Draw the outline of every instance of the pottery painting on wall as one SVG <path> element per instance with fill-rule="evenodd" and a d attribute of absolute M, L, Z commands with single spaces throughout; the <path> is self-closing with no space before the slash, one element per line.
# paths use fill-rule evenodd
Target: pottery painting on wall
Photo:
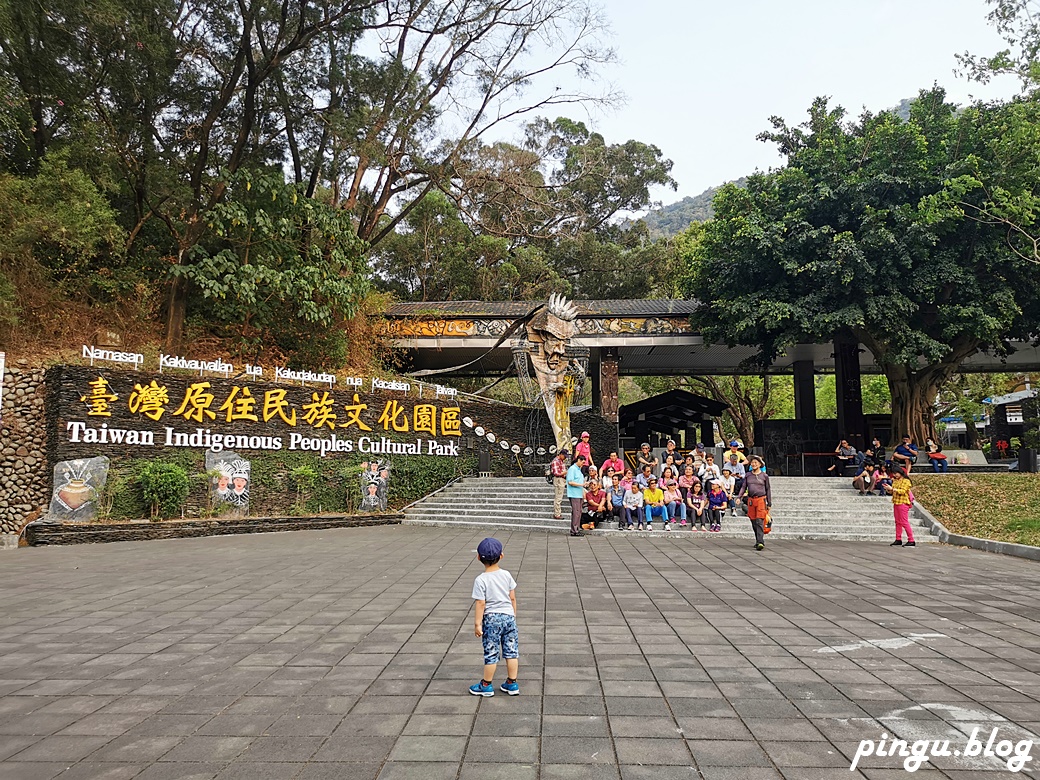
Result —
<path fill-rule="evenodd" d="M 54 487 L 48 513 L 51 519 L 63 522 L 88 522 L 96 517 L 99 492 L 103 489 L 106 483 L 109 469 L 109 458 L 102 456 L 60 462 L 55 465 L 53 473 L 53 481 Z"/>

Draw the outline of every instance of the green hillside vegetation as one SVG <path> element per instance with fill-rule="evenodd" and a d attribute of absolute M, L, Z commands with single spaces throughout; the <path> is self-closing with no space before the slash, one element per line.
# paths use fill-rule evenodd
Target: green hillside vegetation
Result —
<path fill-rule="evenodd" d="M 655 239 L 672 238 L 688 228 L 693 222 L 705 222 L 713 218 L 712 199 L 720 187 L 712 187 L 695 196 L 688 196 L 679 201 L 649 211 L 642 219 L 647 227 L 650 237 Z M 732 181 L 735 186 L 743 188 L 746 184 L 746 176 Z"/>

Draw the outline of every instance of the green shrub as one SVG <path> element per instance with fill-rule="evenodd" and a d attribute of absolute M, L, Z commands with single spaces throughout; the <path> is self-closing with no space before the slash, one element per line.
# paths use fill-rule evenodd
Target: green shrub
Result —
<path fill-rule="evenodd" d="M 143 464 L 138 471 L 138 477 L 143 497 L 151 506 L 152 517 L 169 517 L 177 514 L 189 494 L 190 484 L 188 474 L 184 468 L 176 464 L 156 460 Z"/>
<path fill-rule="evenodd" d="M 301 514 L 307 512 L 307 500 L 319 482 L 320 474 L 311 464 L 301 464 L 291 469 L 290 476 L 291 482 L 295 489 L 297 499 L 294 507 L 295 511 Z"/>

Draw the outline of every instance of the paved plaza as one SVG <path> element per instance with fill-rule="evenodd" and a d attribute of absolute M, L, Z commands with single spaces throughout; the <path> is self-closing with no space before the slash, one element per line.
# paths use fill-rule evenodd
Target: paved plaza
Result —
<path fill-rule="evenodd" d="M 739 540 L 580 538 L 534 532 L 502 532 L 506 567 L 516 576 L 521 644 L 520 697 L 476 698 L 465 691 L 481 674 L 480 642 L 473 635 L 471 584 L 482 568 L 473 558 L 482 533 L 468 529 L 386 527 L 20 550 L 0 554 L 0 777 L 4 780 L 233 779 L 260 780 L 472 779 L 777 780 L 1040 777 L 1040 563 L 938 545 L 902 549 L 876 543 L 781 541 L 759 554 Z M 1032 741 L 1030 762 L 1016 775 L 999 756 L 938 756 L 910 776 L 900 756 L 864 755 L 850 772 L 862 740 L 950 740 L 949 751 L 963 752 L 974 729 L 984 742 L 998 729 L 992 748 Z"/>

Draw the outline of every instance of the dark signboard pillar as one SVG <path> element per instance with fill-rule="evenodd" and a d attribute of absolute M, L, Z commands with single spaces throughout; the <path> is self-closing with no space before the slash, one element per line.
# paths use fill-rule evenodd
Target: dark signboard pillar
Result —
<path fill-rule="evenodd" d="M 591 400 L 592 412 L 596 414 L 602 414 L 601 379 L 601 366 L 600 349 L 594 348 L 590 350 L 588 373 L 591 384 Z M 574 403 L 580 403 L 580 399 L 575 398 Z"/>
<path fill-rule="evenodd" d="M 795 415 L 796 420 L 816 420 L 815 380 L 813 360 L 798 360 L 793 363 L 793 372 Z"/>
<path fill-rule="evenodd" d="M 599 391 L 600 395 L 598 403 L 600 414 L 610 422 L 617 423 L 619 412 L 618 388 L 619 380 L 619 359 L 617 347 L 607 347 L 602 349 L 600 357 L 599 383 Z M 598 402 L 594 399 L 594 406 Z"/>
<path fill-rule="evenodd" d="M 713 428 L 713 422 L 710 418 L 706 418 L 701 423 L 701 439 L 704 444 L 706 449 L 712 449 L 715 445 L 715 436 Z"/>
<path fill-rule="evenodd" d="M 849 443 L 862 451 L 866 442 L 866 425 L 863 411 L 861 377 L 859 355 L 860 349 L 858 340 L 850 336 L 837 336 L 834 341 L 834 351 L 836 380 L 837 416 L 839 436 L 849 439 Z"/>

